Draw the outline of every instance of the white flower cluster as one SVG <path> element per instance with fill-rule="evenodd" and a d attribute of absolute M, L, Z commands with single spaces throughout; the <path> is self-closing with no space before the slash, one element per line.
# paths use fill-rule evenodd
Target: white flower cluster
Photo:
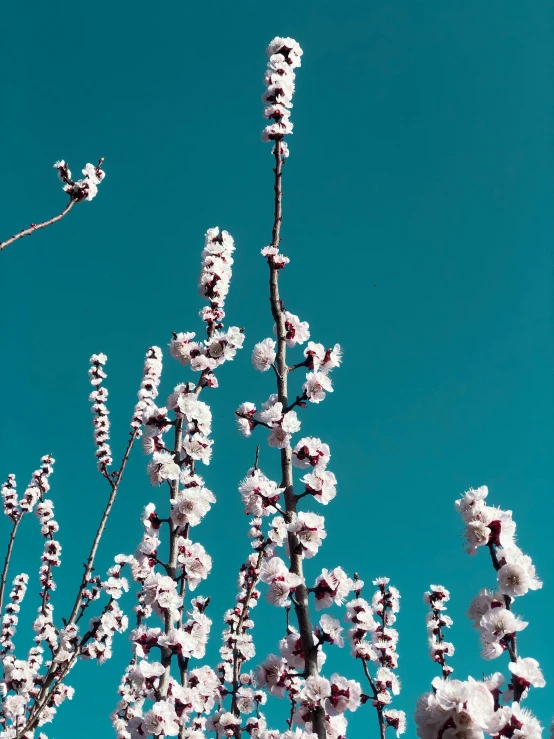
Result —
<path fill-rule="evenodd" d="M 370 698 L 377 711 L 380 725 L 393 728 L 398 736 L 406 731 L 406 718 L 404 712 L 391 708 L 392 697 L 400 694 L 400 682 L 394 670 L 398 667 L 398 655 L 397 651 L 398 633 L 393 627 L 400 607 L 400 592 L 389 584 L 389 578 L 381 577 L 372 581 L 377 588 L 373 596 L 371 604 L 361 596 L 362 582 L 356 579 L 353 585 L 357 597 L 346 604 L 346 621 L 351 624 L 348 633 L 350 640 L 352 656 L 363 661 L 365 675 L 369 676 L 368 662 L 378 666 L 374 678 L 368 677 L 372 694 Z"/>
<path fill-rule="evenodd" d="M 13 636 L 15 635 L 19 618 L 18 616 L 22 602 L 26 593 L 29 577 L 24 573 L 18 575 L 14 578 L 10 595 L 10 602 L 6 605 L 5 613 L 2 619 L 2 630 L 0 636 L 0 658 L 3 658 L 5 654 L 14 650 Z"/>
<path fill-rule="evenodd" d="M 135 406 L 131 423 L 131 429 L 138 439 L 142 434 L 141 429 L 144 413 L 154 402 L 158 395 L 158 390 L 161 378 L 162 368 L 162 352 L 159 347 L 155 346 L 149 348 L 146 354 L 143 372 L 143 376 L 138 394 L 138 401 Z"/>
<path fill-rule="evenodd" d="M 290 570 L 282 559 L 277 556 L 273 556 L 264 562 L 261 568 L 260 576 L 260 580 L 270 586 L 266 597 L 269 603 L 279 607 L 290 606 L 289 596 L 302 582 L 301 578 Z"/>
<path fill-rule="evenodd" d="M 19 502 L 19 507 L 23 513 L 28 513 L 32 512 L 37 502 L 43 499 L 50 489 L 49 478 L 53 472 L 54 458 L 50 455 L 45 455 L 40 460 L 41 466 L 33 472 L 31 480 L 23 496 Z"/>
<path fill-rule="evenodd" d="M 208 338 L 204 341 L 194 341 L 196 334 L 192 332 L 174 333 L 169 346 L 171 355 L 182 365 L 189 365 L 193 371 L 203 372 L 205 384 L 217 388 L 217 381 L 211 373 L 217 367 L 225 362 L 234 358 L 238 349 L 242 348 L 244 337 L 242 330 L 232 325 L 225 332 L 222 322 L 226 314 L 223 309 L 230 285 L 233 261 L 232 254 L 235 249 L 233 238 L 227 231 L 214 227 L 206 232 L 204 249 L 202 253 L 202 265 L 200 277 L 199 291 L 202 296 L 208 299 L 210 304 L 200 311 L 200 317 L 206 323 Z"/>
<path fill-rule="evenodd" d="M 181 627 L 171 629 L 166 635 L 160 628 L 149 628 L 141 623 L 131 634 L 136 656 L 127 669 L 119 688 L 120 699 L 111 717 L 118 737 L 126 739 L 161 735 L 177 736 L 180 730 L 185 730 L 181 735 L 193 739 L 203 736 L 207 723 L 206 718 L 219 700 L 219 680 L 214 671 L 205 665 L 188 671 L 186 686 L 170 676 L 166 699 L 160 699 L 160 682 L 166 670 L 160 661 L 147 661 L 151 650 L 157 647 L 177 656 L 180 660 L 201 659 L 204 655 L 211 622 L 203 612 L 207 603 L 203 598 L 194 598 L 188 618 Z M 168 584 L 159 577 L 148 582 L 148 591 L 163 611 L 170 608 L 167 593 Z"/>
<path fill-rule="evenodd" d="M 455 651 L 453 643 L 444 640 L 443 628 L 451 628 L 453 621 L 445 612 L 446 608 L 446 604 L 450 598 L 450 594 L 448 590 L 442 586 L 438 585 L 431 585 L 429 590 L 424 595 L 424 602 L 428 604 L 431 612 L 427 614 L 426 619 L 429 652 L 431 659 L 441 665 L 443 677 L 446 678 L 453 672 L 453 668 L 446 663 L 446 657 L 453 656 Z"/>
<path fill-rule="evenodd" d="M 21 514 L 17 493 L 16 479 L 14 474 L 9 474 L 5 483 L 2 484 L 1 493 L 3 501 L 3 511 L 5 515 L 12 519 L 14 523 L 20 518 Z"/>
<path fill-rule="evenodd" d="M 542 727 L 535 717 L 515 700 L 511 704 L 497 707 L 499 687 L 504 679 L 500 673 L 496 673 L 489 678 L 482 681 L 476 681 L 470 677 L 467 681 L 451 680 L 437 677 L 432 681 L 433 691 L 424 694 L 419 698 L 414 716 L 417 727 L 417 735 L 422 739 L 457 739 L 461 737 L 472 739 L 483 739 L 485 734 L 498 739 L 505 737 L 514 737 L 529 739 L 539 739 L 542 735 Z"/>
<path fill-rule="evenodd" d="M 481 657 L 489 660 L 499 657 L 506 651 L 513 649 L 513 645 L 516 634 L 526 628 L 529 623 L 516 616 L 506 605 L 504 594 L 499 591 L 490 591 L 486 589 L 483 589 L 473 598 L 468 608 L 467 615 L 472 622 L 474 627 L 479 633 L 481 645 Z"/>
<path fill-rule="evenodd" d="M 106 591 L 110 596 L 110 601 L 100 616 L 90 619 L 89 626 L 90 640 L 80 648 L 80 656 L 84 659 L 93 659 L 102 664 L 112 657 L 112 646 L 115 633 L 124 633 L 128 627 L 128 619 L 114 599 L 121 596 L 121 591 L 114 588 L 107 586 Z M 124 590 L 126 585 L 122 583 Z"/>
<path fill-rule="evenodd" d="M 499 671 L 479 682 L 470 677 L 465 681 L 448 679 L 452 670 L 445 662 L 445 656 L 454 654 L 453 645 L 443 640 L 442 629 L 453 623 L 443 612 L 449 593 L 440 586 L 432 586 L 425 598 L 433 610 L 427 619 L 431 657 L 442 666 L 443 675 L 432 680 L 433 691 L 425 694 L 419 699 L 415 716 L 418 737 L 425 739 L 468 737 L 472 739 L 481 739 L 485 735 L 498 739 L 505 737 L 517 737 L 521 739 L 541 739 L 542 727 L 530 711 L 521 707 L 521 701 L 527 697 L 530 687 L 544 687 L 545 680 L 536 659 L 519 657 L 517 653 L 517 636 L 528 624 L 512 612 L 513 599 L 541 586 L 530 558 L 514 544 L 516 526 L 511 512 L 488 506 L 485 502 L 489 490 L 484 486 L 475 490 L 471 489 L 456 501 L 456 507 L 466 525 L 465 534 L 468 552 L 473 555 L 480 546 L 487 546 L 497 577 L 498 590 L 494 591 L 483 589 L 471 601 L 467 614 L 480 635 L 482 658 L 493 659 L 507 652 L 510 658 L 509 669 L 511 676 L 505 688 L 505 678 Z"/>
<path fill-rule="evenodd" d="M 3 502 L 3 508 L 4 514 L 10 518 L 15 525 L 25 513 L 32 512 L 36 504 L 49 491 L 50 487 L 48 479 L 53 470 L 54 459 L 50 455 L 46 455 L 41 458 L 41 467 L 33 472 L 32 479 L 20 501 L 18 500 L 15 474 L 9 474 L 6 481 L 2 486 L 1 491 Z"/>
<path fill-rule="evenodd" d="M 293 719 L 296 724 L 311 732 L 313 727 L 311 718 L 316 708 L 324 708 L 326 735 L 329 739 L 339 739 L 346 735 L 347 721 L 344 715 L 347 711 L 356 711 L 362 701 L 362 691 L 359 683 L 334 673 L 327 679 L 319 675 L 312 676 L 306 679 L 300 691 L 298 698 L 298 706 L 294 714 Z"/>
<path fill-rule="evenodd" d="M 92 355 L 90 359 L 91 366 L 89 370 L 90 381 L 94 389 L 88 397 L 92 404 L 91 411 L 94 415 L 93 423 L 94 429 L 94 440 L 96 448 L 95 455 L 97 459 L 98 469 L 104 474 L 113 461 L 111 449 L 109 444 L 110 432 L 109 411 L 106 405 L 108 390 L 102 386 L 102 382 L 107 376 L 103 368 L 107 361 L 107 356 L 101 353 Z"/>
<path fill-rule="evenodd" d="M 499 591 L 512 599 L 525 594 L 530 590 L 542 588 L 542 583 L 537 577 L 535 568 L 530 557 L 524 554 L 515 543 L 516 525 L 512 518 L 512 512 L 486 505 L 485 500 L 488 495 L 488 488 L 484 486 L 477 489 L 470 489 L 455 504 L 466 526 L 465 532 L 468 553 L 474 554 L 480 546 L 488 546 L 497 572 Z"/>
<path fill-rule="evenodd" d="M 270 479 L 258 468 L 251 468 L 244 480 L 240 483 L 239 490 L 245 509 L 246 515 L 263 516 L 267 516 L 275 513 L 280 496 L 284 492 L 284 488 L 279 488 L 275 482 Z"/>
<path fill-rule="evenodd" d="M 3 677 L 0 683 L 0 692 L 3 696 L 2 703 L 2 735 L 9 739 L 18 735 L 22 728 L 26 713 L 40 688 L 41 682 L 38 672 L 43 662 L 42 649 L 38 647 L 30 648 L 27 660 L 18 660 L 12 655 L 7 655 L 3 661 Z M 55 688 L 51 701 L 47 704 L 38 721 L 39 726 L 52 721 L 59 706 L 67 699 L 72 699 L 74 691 L 72 687 L 61 684 Z M 38 739 L 46 739 L 45 734 L 40 734 Z M 30 732 L 24 736 L 31 736 Z"/>
<path fill-rule="evenodd" d="M 79 201 L 86 200 L 90 201 L 95 197 L 98 191 L 98 186 L 105 176 L 105 173 L 101 167 L 103 159 L 96 166 L 88 162 L 82 172 L 84 176 L 81 180 L 73 181 L 71 173 L 68 165 L 63 159 L 54 163 L 54 167 L 58 172 L 59 179 L 63 182 L 63 190 L 68 193 L 72 200 Z"/>
<path fill-rule="evenodd" d="M 269 59 L 264 81 L 266 88 L 262 98 L 265 105 L 264 117 L 272 122 L 265 127 L 262 134 L 262 140 L 280 142 L 279 147 L 280 155 L 284 157 L 288 156 L 288 148 L 282 138 L 286 135 L 292 133 L 293 125 L 290 119 L 290 112 L 295 86 L 295 74 L 294 69 L 300 66 L 301 62 L 302 50 L 298 43 L 292 38 L 275 37 L 267 48 L 266 52 Z"/>

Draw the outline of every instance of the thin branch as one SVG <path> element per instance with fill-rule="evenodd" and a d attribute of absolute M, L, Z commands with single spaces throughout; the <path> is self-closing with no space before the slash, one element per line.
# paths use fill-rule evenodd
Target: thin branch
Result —
<path fill-rule="evenodd" d="M 17 240 L 30 235 L 37 231 L 53 224 L 61 220 L 65 216 L 66 216 L 73 207 L 79 200 L 71 197 L 65 208 L 57 215 L 39 224 L 31 224 L 28 228 L 24 229 L 5 241 L 0 242 L 0 251 Z"/>

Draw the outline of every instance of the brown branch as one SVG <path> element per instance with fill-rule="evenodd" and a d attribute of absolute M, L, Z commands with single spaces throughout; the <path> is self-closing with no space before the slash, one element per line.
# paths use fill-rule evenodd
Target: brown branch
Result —
<path fill-rule="evenodd" d="M 30 235 L 37 231 L 53 224 L 61 220 L 73 207 L 79 201 L 75 198 L 71 197 L 65 208 L 57 215 L 39 224 L 31 224 L 28 228 L 24 229 L 5 241 L 0 242 L 0 251 L 14 242 L 19 239 Z"/>
<path fill-rule="evenodd" d="M 302 582 L 296 589 L 294 604 L 305 662 L 305 676 L 310 677 L 318 674 L 317 657 L 317 649 L 314 644 L 308 601 L 308 591 L 304 582 L 302 546 L 294 533 L 288 533 L 290 557 L 290 571 L 299 576 Z M 270 302 L 272 315 L 276 325 L 278 351 L 275 362 L 275 371 L 277 383 L 278 399 L 284 409 L 288 407 L 288 376 L 289 368 L 287 364 L 286 322 L 284 306 L 279 293 L 278 279 L 280 270 L 268 260 L 270 271 Z M 274 219 L 272 231 L 272 247 L 278 248 L 281 240 L 280 232 L 282 221 L 282 169 L 281 142 L 276 140 L 274 150 L 275 161 L 274 176 Z M 292 450 L 289 443 L 281 452 L 282 487 L 284 491 L 286 513 L 289 520 L 296 511 L 297 501 L 293 486 L 292 463 Z M 312 713 L 312 729 L 319 739 L 326 739 L 325 714 L 323 707 L 316 707 Z"/>

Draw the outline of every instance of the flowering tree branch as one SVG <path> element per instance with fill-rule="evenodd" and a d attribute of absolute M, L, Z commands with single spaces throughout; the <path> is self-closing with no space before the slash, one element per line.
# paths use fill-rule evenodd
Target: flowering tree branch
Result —
<path fill-rule="evenodd" d="M 105 355 L 92 355 L 90 375 L 93 388 L 90 398 L 93 403 L 96 453 L 99 471 L 109 481 L 110 493 L 97 528 L 85 566 L 85 571 L 69 618 L 63 620 L 63 628 L 55 627 L 50 596 L 53 587 L 53 568 L 59 567 L 61 548 L 55 537 L 59 527 L 54 518 L 53 501 L 45 497 L 49 489 L 48 479 L 52 473 L 54 460 L 49 456 L 43 457 L 41 467 L 35 472 L 22 500 L 18 502 L 15 490 L 15 479 L 12 475 L 3 487 L 4 511 L 17 524 L 24 514 L 36 508 L 45 542 L 40 575 L 42 588 L 39 614 L 34 624 L 37 659 L 42 651 L 42 643 L 46 643 L 52 657 L 43 676 L 39 670 L 42 659 L 30 670 L 23 682 L 7 679 L 6 690 L 16 690 L 17 708 L 15 714 L 8 699 L 2 721 L 12 718 L 17 737 L 22 737 L 52 717 L 63 699 L 72 697 L 73 689 L 65 685 L 64 681 L 79 657 L 106 660 L 111 654 L 111 641 L 115 632 L 126 630 L 126 620 L 115 601 L 126 587 L 126 580 L 120 576 L 122 563 L 111 569 L 111 580 L 116 582 L 116 588 L 110 580 L 103 582 L 93 574 L 95 558 L 109 518 L 135 440 L 141 435 L 142 413 L 157 393 L 155 372 L 152 372 L 152 361 L 156 362 L 156 348 L 148 351 L 138 402 L 133 415 L 129 440 L 119 468 L 111 474 L 108 469 L 112 462 L 109 440 L 108 410 L 106 406 L 107 390 L 102 384 L 106 376 L 103 367 L 106 361 Z M 112 594 L 101 615 L 93 620 L 89 629 L 81 639 L 78 633 L 78 624 L 90 604 L 101 596 L 101 589 Z M 13 653 L 13 643 L 5 641 L 4 649 Z M 14 619 L 8 608 L 6 618 Z M 7 562 L 5 566 L 4 583 L 7 575 Z M 16 588 L 11 595 L 19 594 Z M 6 661 L 3 669 L 6 676 Z"/>
<path fill-rule="evenodd" d="M 97 192 L 97 186 L 105 178 L 105 173 L 101 168 L 105 158 L 101 158 L 96 166 L 88 163 L 82 171 L 85 178 L 76 181 L 71 178 L 71 172 L 68 166 L 63 160 L 57 162 L 53 165 L 57 169 L 60 180 L 64 183 L 64 191 L 69 194 L 69 201 L 63 210 L 57 215 L 40 223 L 34 223 L 4 241 L 0 242 L 0 251 L 14 242 L 39 230 L 47 227 L 59 221 L 68 214 L 75 204 L 84 200 L 92 200 Z"/>

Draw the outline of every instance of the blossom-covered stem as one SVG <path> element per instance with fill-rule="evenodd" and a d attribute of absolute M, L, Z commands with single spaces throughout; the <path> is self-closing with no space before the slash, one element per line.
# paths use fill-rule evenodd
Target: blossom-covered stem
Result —
<path fill-rule="evenodd" d="M 31 224 L 28 228 L 24 229 L 3 242 L 0 242 L 0 251 L 14 242 L 19 239 L 32 234 L 36 231 L 42 229 L 55 223 L 60 220 L 69 213 L 69 212 L 78 201 L 77 199 L 71 197 L 65 208 L 57 215 L 39 224 Z"/>
<path fill-rule="evenodd" d="M 378 693 L 368 668 L 367 659 L 362 659 L 363 669 L 370 686 L 373 693 L 373 698 L 375 699 Z M 383 708 L 379 705 L 376 707 L 378 718 L 379 723 L 380 739 L 385 739 L 386 729 L 385 723 L 383 717 Z"/>
<path fill-rule="evenodd" d="M 298 623 L 302 647 L 305 659 L 305 676 L 310 677 L 318 674 L 317 657 L 317 649 L 314 644 L 312 626 L 309 612 L 308 591 L 304 582 L 302 559 L 302 548 L 298 539 L 294 533 L 289 532 L 288 536 L 290 552 L 290 571 L 303 580 L 296 590 L 294 605 Z M 287 348 L 286 337 L 286 319 L 284 306 L 279 294 L 278 278 L 280 269 L 268 259 L 270 271 L 270 301 L 272 315 L 276 325 L 277 343 L 277 353 L 275 361 L 275 371 L 277 382 L 278 400 L 285 409 L 288 405 L 288 385 L 287 380 L 288 370 L 286 352 Z M 274 173 L 274 221 L 272 231 L 272 247 L 278 248 L 281 239 L 280 234 L 282 219 L 282 163 L 281 141 L 277 140 L 274 147 L 275 164 Z M 286 513 L 289 520 L 296 511 L 297 501 L 293 486 L 292 463 L 292 450 L 289 443 L 281 451 L 282 486 L 284 491 Z M 312 720 L 313 729 L 319 739 L 326 739 L 325 714 L 323 707 L 314 708 Z"/>
<path fill-rule="evenodd" d="M 14 521 L 9 541 L 3 569 L 0 579 L 0 615 L 1 617 L 3 606 L 3 602 L 5 590 L 5 586 L 7 579 L 10 561 L 17 532 L 21 520 L 21 516 Z"/>

